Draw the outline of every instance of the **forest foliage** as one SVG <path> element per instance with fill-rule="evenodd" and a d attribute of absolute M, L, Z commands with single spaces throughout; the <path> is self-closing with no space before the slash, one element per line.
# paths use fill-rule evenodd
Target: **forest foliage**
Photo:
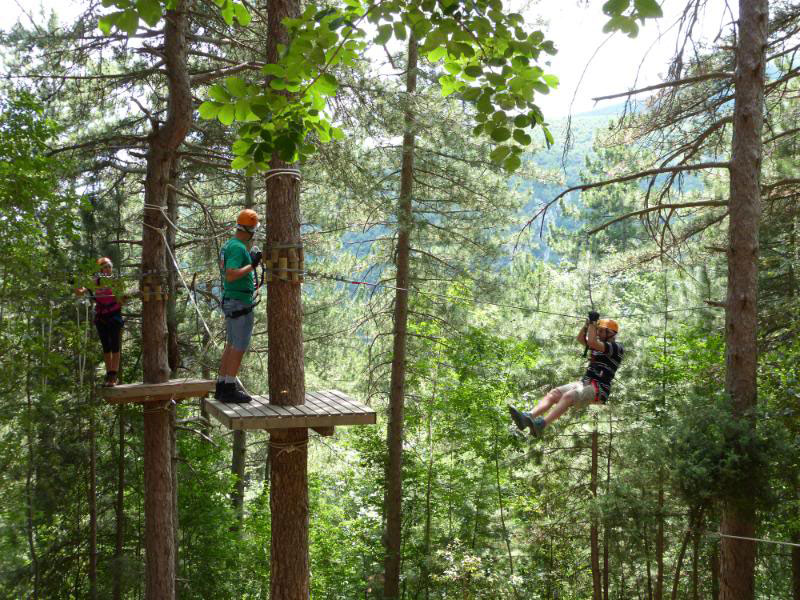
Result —
<path fill-rule="evenodd" d="M 721 502 L 734 497 L 758 511 L 758 538 L 800 544 L 800 345 L 798 331 L 800 248 L 797 50 L 800 12 L 789 3 L 773 3 L 762 191 L 765 205 L 760 231 L 758 406 L 745 422 L 733 416 L 725 390 L 724 317 L 727 172 L 715 170 L 624 181 L 568 195 L 527 228 L 525 223 L 562 190 L 625 172 L 723 157 L 731 142 L 729 81 L 701 77 L 679 93 L 664 92 L 613 115 L 591 114 L 572 120 L 573 148 L 561 162 L 566 123 L 550 122 L 533 100 L 558 81 L 529 62 L 553 49 L 542 32 L 526 30 L 521 16 L 459 22 L 437 3 L 395 2 L 379 14 L 357 0 L 321 12 L 313 5 L 290 26 L 316 40 L 287 50 L 283 64 L 265 62 L 266 10 L 229 0 L 193 4 L 189 58 L 194 116 L 172 187 L 178 197 L 174 248 L 182 276 L 175 290 L 180 376 L 214 376 L 224 336 L 216 258 L 248 196 L 263 213 L 266 162 L 273 152 L 300 162 L 302 225 L 308 272 L 302 291 L 307 389 L 340 389 L 378 410 L 378 425 L 337 429 L 334 438 L 314 437 L 309 446 L 311 597 L 330 600 L 381 597 L 388 399 L 403 113 L 413 111 L 416 130 L 404 452 L 402 590 L 403 598 L 591 598 L 596 572 L 607 598 L 715 598 L 718 590 Z M 150 128 L 167 118 L 158 29 L 170 2 L 105 0 L 65 26 L 44 19 L 34 27 L 17 26 L 0 37 L 7 72 L 0 95 L 0 598 L 144 597 L 143 423 L 139 406 L 107 406 L 96 397 L 102 361 L 88 303 L 73 294 L 100 255 L 113 257 L 120 291 L 139 285 L 146 148 Z M 270 506 L 266 432 L 247 433 L 244 512 L 236 512 L 231 432 L 203 418 L 199 403 L 188 400 L 177 407 L 177 587 L 181 598 L 266 598 L 269 591 Z M 537 441 L 510 429 L 507 405 L 530 405 L 550 388 L 581 376 L 584 363 L 574 337 L 592 307 L 619 321 L 626 355 L 609 404 L 571 413 Z M 800 555 L 796 546 L 760 544 L 756 568 L 756 598 L 800 598 Z M 121 381 L 142 380 L 141 303 L 127 303 Z M 249 390 L 266 394 L 266 314 L 260 309 L 241 377 Z M 610 1 L 607 27 L 633 36 L 644 18 L 658 17 L 655 1 Z M 410 98 L 403 88 L 404 53 L 390 42 L 414 34 L 429 59 L 419 67 L 420 89 Z M 685 60 L 690 76 L 731 70 L 730 54 L 722 43 Z M 477 28 L 498 43 L 479 56 L 463 32 Z M 380 69 L 361 51 L 376 43 L 387 62 Z M 688 204 L 614 220 L 656 204 Z M 280 100 L 285 90 L 306 93 L 297 105 Z M 369 36 L 354 24 L 364 16 L 376 25 Z M 90 506 L 96 515 L 96 540 L 90 537 Z M 96 551 L 97 575 L 87 566 Z"/>

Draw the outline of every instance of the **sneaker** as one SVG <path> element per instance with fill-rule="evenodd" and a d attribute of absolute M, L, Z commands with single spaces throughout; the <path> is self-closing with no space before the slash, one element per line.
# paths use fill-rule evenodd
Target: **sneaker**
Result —
<path fill-rule="evenodd" d="M 530 427 L 532 435 L 537 436 L 537 437 L 541 436 L 547 424 L 543 417 L 537 417 L 531 420 L 531 424 Z"/>
<path fill-rule="evenodd" d="M 224 382 L 220 380 L 218 380 L 217 379 L 215 388 L 214 397 L 217 400 L 219 400 L 221 396 L 222 392 L 222 388 L 224 384 Z"/>
<path fill-rule="evenodd" d="M 115 371 L 108 371 L 105 376 L 105 381 L 104 379 L 103 387 L 113 387 L 117 384 L 116 375 L 117 375 Z"/>
<path fill-rule="evenodd" d="M 518 410 L 513 406 L 509 406 L 509 411 L 512 419 L 519 430 L 523 430 L 527 427 L 532 427 L 533 423 L 529 413 L 522 412 Z"/>
<path fill-rule="evenodd" d="M 246 403 L 251 401 L 252 399 L 249 395 L 236 389 L 235 383 L 222 383 L 219 397 L 216 399 L 224 403 Z"/>

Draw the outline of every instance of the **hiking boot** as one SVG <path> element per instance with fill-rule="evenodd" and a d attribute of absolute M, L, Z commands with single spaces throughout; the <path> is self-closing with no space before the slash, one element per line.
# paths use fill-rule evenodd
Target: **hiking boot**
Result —
<path fill-rule="evenodd" d="M 236 389 L 236 385 L 233 383 L 221 383 L 220 395 L 216 398 L 221 402 L 226 403 L 246 403 L 251 401 L 252 399 L 249 395 Z"/>
<path fill-rule="evenodd" d="M 519 430 L 523 430 L 528 427 L 532 427 L 533 423 L 529 413 L 522 412 L 518 410 L 513 406 L 509 406 L 509 411 L 512 419 Z"/>
<path fill-rule="evenodd" d="M 543 417 L 537 417 L 531 420 L 530 430 L 531 428 L 531 434 L 537 437 L 541 436 L 547 424 Z"/>
<path fill-rule="evenodd" d="M 103 387 L 112 387 L 116 386 L 117 382 L 116 374 L 118 374 L 114 371 L 108 371 L 105 376 Z"/>
<path fill-rule="evenodd" d="M 225 382 L 218 380 L 217 379 L 216 383 L 214 395 L 214 399 L 219 400 L 222 393 L 222 388 Z"/>

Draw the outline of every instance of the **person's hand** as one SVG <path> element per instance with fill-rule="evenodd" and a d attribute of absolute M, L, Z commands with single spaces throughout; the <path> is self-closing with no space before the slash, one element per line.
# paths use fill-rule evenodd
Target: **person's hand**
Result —
<path fill-rule="evenodd" d="M 87 289 L 88 288 L 82 287 L 80 287 L 75 290 L 76 295 L 81 296 L 82 296 L 86 293 Z"/>
<path fill-rule="evenodd" d="M 262 258 L 262 252 L 257 250 L 250 251 L 251 263 L 254 272 L 259 265 Z"/>
<path fill-rule="evenodd" d="M 588 314 L 588 322 L 591 323 L 595 323 L 599 320 L 600 316 L 599 312 L 594 311 L 590 311 Z"/>

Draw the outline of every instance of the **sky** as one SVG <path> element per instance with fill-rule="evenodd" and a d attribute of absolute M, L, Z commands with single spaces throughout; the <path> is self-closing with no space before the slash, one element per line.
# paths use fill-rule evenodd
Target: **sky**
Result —
<path fill-rule="evenodd" d="M 559 89 L 546 96 L 538 96 L 538 102 L 548 120 L 607 106 L 621 100 L 595 104 L 591 97 L 626 91 L 630 89 L 659 82 L 664 74 L 675 44 L 674 28 L 670 29 L 685 4 L 685 0 L 665 0 L 661 2 L 665 17 L 646 23 L 635 40 L 618 33 L 610 36 L 601 32 L 606 19 L 601 10 L 603 0 L 535 0 L 525 13 L 530 19 L 529 28 L 536 28 L 535 19 L 546 21 L 542 27 L 547 38 L 553 40 L 559 53 L 549 59 L 550 65 L 543 65 L 547 72 L 557 75 L 560 80 Z M 62 21 L 66 22 L 80 10 L 82 0 L 5 0 L 6 5 L 0 13 L 0 29 L 7 29 L 20 18 L 28 24 L 21 7 L 25 6 L 28 11 L 36 7 L 54 8 Z M 722 24 L 730 21 L 731 17 L 724 12 L 725 0 L 708 0 L 699 36 L 709 43 Z"/>

